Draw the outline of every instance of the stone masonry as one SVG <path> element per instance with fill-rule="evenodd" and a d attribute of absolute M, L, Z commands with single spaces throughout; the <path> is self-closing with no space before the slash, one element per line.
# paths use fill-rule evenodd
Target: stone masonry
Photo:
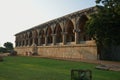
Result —
<path fill-rule="evenodd" d="M 51 57 L 69 58 L 87 59 L 94 60 L 98 59 L 97 54 L 97 49 L 95 41 L 91 39 L 88 35 L 86 35 L 84 26 L 86 22 L 89 18 L 89 15 L 95 12 L 96 10 L 96 8 L 95 7 L 91 7 L 77 12 L 72 13 L 56 19 L 50 21 L 39 25 L 27 30 L 23 31 L 19 33 L 15 34 L 16 38 L 15 43 L 16 43 L 16 47 L 15 49 L 18 53 L 20 55 L 30 55 L 34 53 L 35 53 L 40 56 Z"/>

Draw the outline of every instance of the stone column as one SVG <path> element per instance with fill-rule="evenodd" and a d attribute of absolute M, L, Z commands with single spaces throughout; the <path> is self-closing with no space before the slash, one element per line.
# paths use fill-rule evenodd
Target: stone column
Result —
<path fill-rule="evenodd" d="M 67 44 L 66 43 L 66 36 L 67 32 L 62 32 L 63 39 L 62 42 L 63 40 L 63 45 Z"/>
<path fill-rule="evenodd" d="M 79 39 L 80 35 L 80 29 L 76 29 L 74 30 L 75 34 L 75 43 L 78 44 L 80 43 L 80 37 Z"/>
<path fill-rule="evenodd" d="M 45 47 L 47 44 L 48 39 L 46 38 L 49 36 L 45 36 Z"/>
<path fill-rule="evenodd" d="M 33 38 L 33 42 L 32 45 L 36 45 L 35 42 L 35 38 Z"/>
<path fill-rule="evenodd" d="M 41 44 L 41 37 L 42 36 L 38 37 L 38 46 L 42 45 Z"/>
<path fill-rule="evenodd" d="M 56 34 L 52 34 L 53 40 L 52 41 L 54 46 L 56 43 Z"/>
<path fill-rule="evenodd" d="M 75 44 L 79 44 L 80 43 L 79 38 L 79 33 L 77 32 L 75 32 Z"/>

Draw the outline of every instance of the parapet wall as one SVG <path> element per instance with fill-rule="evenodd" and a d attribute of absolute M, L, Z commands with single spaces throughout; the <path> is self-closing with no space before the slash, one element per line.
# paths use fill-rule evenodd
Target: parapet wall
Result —
<path fill-rule="evenodd" d="M 97 60 L 97 48 L 95 43 L 94 45 L 92 41 L 88 41 L 82 44 L 70 45 L 65 45 L 59 46 L 61 45 L 47 46 L 38 46 L 37 48 L 37 52 L 39 56 L 49 57 L 62 58 L 71 58 L 84 59 L 93 60 Z M 26 51 L 27 53 L 32 52 L 33 48 L 31 47 L 23 47 L 19 48 L 21 47 L 17 48 L 17 46 L 15 49 L 18 53 L 20 55 L 26 55 Z"/>

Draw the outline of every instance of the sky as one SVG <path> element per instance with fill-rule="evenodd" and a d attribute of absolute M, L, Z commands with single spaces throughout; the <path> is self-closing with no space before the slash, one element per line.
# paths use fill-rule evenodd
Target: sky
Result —
<path fill-rule="evenodd" d="M 4 46 L 2 45 L 6 42 L 12 42 L 15 46 L 15 34 L 28 29 L 53 19 L 58 18 L 65 15 L 81 10 L 87 8 L 94 6 L 95 6 L 95 0 L 0 0 L 0 46 Z"/>

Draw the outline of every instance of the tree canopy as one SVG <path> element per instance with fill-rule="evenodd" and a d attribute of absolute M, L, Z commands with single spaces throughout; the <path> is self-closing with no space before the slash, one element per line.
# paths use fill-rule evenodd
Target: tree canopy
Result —
<path fill-rule="evenodd" d="M 86 27 L 88 34 L 96 40 L 97 44 L 99 44 L 104 46 L 108 45 L 106 46 L 111 45 L 120 45 L 120 40 L 119 42 L 120 38 L 120 0 L 96 0 L 96 2 L 97 6 L 96 4 L 97 12 L 93 14 L 92 13 L 90 20 L 87 22 Z"/>
<path fill-rule="evenodd" d="M 120 51 L 120 0 L 96 0 L 96 6 L 97 10 L 94 14 L 90 15 L 90 19 L 88 21 L 86 25 L 86 32 L 87 32 L 89 36 L 95 40 L 96 40 L 97 45 L 97 49 L 98 53 L 100 59 L 105 60 L 116 60 L 120 61 L 120 53 L 119 55 Z"/>
<path fill-rule="evenodd" d="M 11 42 L 7 42 L 5 43 L 4 44 L 5 48 L 8 50 L 13 50 L 13 44 Z"/>
<path fill-rule="evenodd" d="M 13 44 L 10 42 L 6 42 L 5 44 L 4 42 L 4 47 L 0 47 L 0 53 L 5 53 L 13 50 Z"/>

